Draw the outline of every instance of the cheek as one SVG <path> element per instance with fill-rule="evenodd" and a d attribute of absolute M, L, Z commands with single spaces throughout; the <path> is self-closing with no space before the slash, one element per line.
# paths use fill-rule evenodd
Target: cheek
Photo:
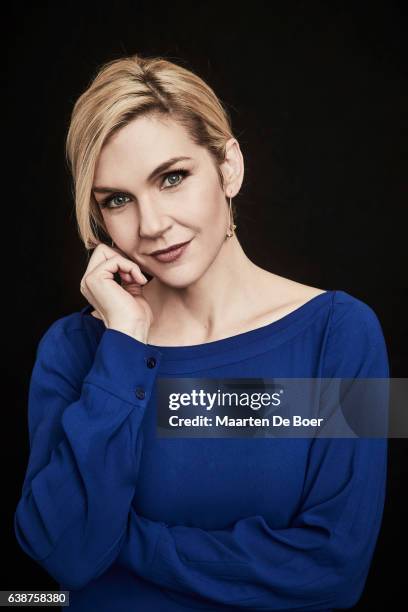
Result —
<path fill-rule="evenodd" d="M 124 245 L 134 247 L 138 234 L 138 227 L 139 225 L 137 215 L 133 209 L 131 208 L 109 215 L 105 215 L 105 224 L 110 235 L 114 238 L 115 242 L 120 242 L 126 248 Z"/>
<path fill-rule="evenodd" d="M 217 226 L 222 225 L 225 219 L 226 209 L 225 197 L 219 185 L 211 181 L 208 186 L 202 187 L 187 195 L 187 199 L 185 212 L 190 219 L 194 218 L 194 221 L 201 230 L 211 229 L 216 230 Z"/>

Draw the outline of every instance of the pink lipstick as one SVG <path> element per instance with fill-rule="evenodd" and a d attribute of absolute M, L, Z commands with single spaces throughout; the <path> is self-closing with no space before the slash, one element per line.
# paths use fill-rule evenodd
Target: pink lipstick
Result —
<path fill-rule="evenodd" d="M 190 242 L 190 241 L 177 247 L 155 255 L 152 255 L 155 259 L 161 262 L 166 263 L 172 262 L 180 258 L 187 248 Z"/>

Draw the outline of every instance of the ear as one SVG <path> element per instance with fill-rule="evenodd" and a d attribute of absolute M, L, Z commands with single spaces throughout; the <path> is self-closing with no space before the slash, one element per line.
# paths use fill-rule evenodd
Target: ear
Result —
<path fill-rule="evenodd" d="M 225 151 L 225 161 L 220 165 L 224 180 L 224 186 L 225 192 L 228 197 L 233 197 L 240 191 L 244 176 L 244 162 L 238 141 L 234 138 L 232 138 L 227 141 Z"/>

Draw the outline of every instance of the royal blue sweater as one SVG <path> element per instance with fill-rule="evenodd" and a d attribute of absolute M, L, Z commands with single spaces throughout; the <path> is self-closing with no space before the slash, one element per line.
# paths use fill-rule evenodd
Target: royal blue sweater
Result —
<path fill-rule="evenodd" d="M 15 534 L 22 549 L 54 578 L 61 589 L 70 590 L 71 610 L 77 612 L 185 612 L 189 610 L 292 610 L 308 612 L 352 607 L 362 594 L 381 525 L 386 484 L 387 438 L 193 438 L 165 439 L 156 435 L 155 398 L 157 377 L 257 378 L 262 377 L 340 377 L 389 378 L 388 351 L 376 312 L 364 302 L 341 290 L 328 290 L 275 322 L 231 337 L 199 345 L 166 347 L 143 343 L 122 332 L 106 328 L 103 322 L 91 315 L 92 305 L 54 321 L 40 339 L 30 382 L 28 414 L 30 457 L 14 519 Z"/>

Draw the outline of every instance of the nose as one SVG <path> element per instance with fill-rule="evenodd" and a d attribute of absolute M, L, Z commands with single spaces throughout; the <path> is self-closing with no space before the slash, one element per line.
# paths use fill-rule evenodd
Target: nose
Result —
<path fill-rule="evenodd" d="M 165 220 L 165 216 L 160 213 L 157 206 L 147 201 L 143 203 L 139 202 L 139 234 L 141 238 L 149 238 L 153 239 L 163 234 L 169 226 L 170 222 Z"/>

